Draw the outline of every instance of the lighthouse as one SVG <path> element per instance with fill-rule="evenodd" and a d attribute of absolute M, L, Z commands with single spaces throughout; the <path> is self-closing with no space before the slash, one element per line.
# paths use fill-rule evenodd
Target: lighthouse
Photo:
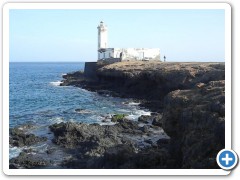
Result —
<path fill-rule="evenodd" d="M 97 28 L 98 28 L 98 50 L 104 49 L 107 48 L 108 44 L 107 43 L 107 27 L 102 20 Z"/>
<path fill-rule="evenodd" d="M 98 61 L 101 62 L 106 62 L 111 63 L 125 61 L 134 61 L 138 60 L 147 61 L 152 61 L 156 60 L 160 61 L 160 49 L 158 48 L 109 48 L 108 45 L 108 31 L 107 27 L 102 20 L 98 26 L 97 25 L 98 33 Z"/>

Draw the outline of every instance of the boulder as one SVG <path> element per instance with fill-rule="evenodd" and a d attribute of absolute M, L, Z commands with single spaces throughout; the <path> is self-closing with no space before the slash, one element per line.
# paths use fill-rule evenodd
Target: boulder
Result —
<path fill-rule="evenodd" d="M 40 137 L 33 134 L 27 134 L 25 131 L 18 127 L 14 128 L 12 128 L 10 129 L 10 133 L 9 144 L 13 146 L 21 147 L 25 146 L 29 146 L 37 143 L 46 141 L 48 139 L 45 137 Z"/>
<path fill-rule="evenodd" d="M 29 154 L 22 152 L 18 157 L 11 159 L 9 163 L 10 163 L 10 168 L 14 168 L 13 169 L 20 167 L 30 169 L 35 168 L 39 168 L 47 166 L 50 163 L 37 155 Z"/>

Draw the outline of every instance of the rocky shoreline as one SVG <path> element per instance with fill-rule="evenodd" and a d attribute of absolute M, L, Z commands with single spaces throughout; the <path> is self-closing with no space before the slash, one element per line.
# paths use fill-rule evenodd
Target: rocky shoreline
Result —
<path fill-rule="evenodd" d="M 170 139 L 160 126 L 153 125 L 155 121 L 161 121 L 161 117 L 158 113 L 150 116 L 141 116 L 138 121 L 129 120 L 123 117 L 120 118 L 112 117 L 111 121 L 113 121 L 114 125 L 106 125 L 78 123 L 70 122 L 54 124 L 48 127 L 53 134 L 53 139 L 50 140 L 56 145 L 62 148 L 65 153 L 69 155 L 67 158 L 63 158 L 61 162 L 57 165 L 60 168 L 125 168 L 170 168 L 174 167 L 173 160 L 169 163 L 166 158 L 170 157 L 168 150 Z M 10 168 L 54 168 L 54 162 L 45 156 L 51 156 L 56 150 L 49 145 L 49 147 L 46 151 L 39 154 L 37 151 L 27 148 L 30 145 L 38 144 L 47 140 L 47 137 L 40 137 L 30 133 L 24 133 L 24 129 L 29 125 L 25 125 L 10 129 L 10 146 L 26 147 L 23 152 L 21 152 L 19 156 L 10 160 Z M 162 160 L 160 164 L 157 163 L 161 158 Z"/>
<path fill-rule="evenodd" d="M 63 75 L 63 79 L 61 86 L 74 86 L 97 92 L 102 95 L 108 95 L 122 97 L 133 98 L 140 103 L 140 105 L 150 109 L 153 113 L 149 116 L 140 116 L 137 121 L 130 120 L 121 115 L 117 118 L 110 117 L 115 125 L 107 125 L 76 123 L 71 122 L 49 125 L 50 132 L 54 135 L 52 141 L 54 145 L 63 149 L 69 156 L 58 163 L 58 168 L 170 168 L 193 168 L 200 169 L 219 168 L 215 159 L 218 151 L 225 148 L 225 63 L 172 63 L 150 62 L 122 62 L 103 66 L 102 63 L 97 69 L 96 78 L 91 78 L 85 77 L 83 72 L 76 72 Z M 42 157 L 55 152 L 50 150 L 45 152 L 44 156 L 40 157 L 38 153 L 24 152 L 17 157 L 10 160 L 10 168 L 45 168 L 52 167 L 53 162 L 47 161 Z M 46 140 L 46 137 L 39 137 L 29 133 L 23 133 L 20 126 L 10 130 L 10 145 L 17 146 L 23 146 L 41 142 Z"/>

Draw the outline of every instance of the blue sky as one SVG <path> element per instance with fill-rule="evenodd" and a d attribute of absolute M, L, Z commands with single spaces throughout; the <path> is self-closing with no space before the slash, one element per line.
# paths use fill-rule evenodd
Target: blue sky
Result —
<path fill-rule="evenodd" d="M 88 61 L 97 61 L 97 27 L 100 21 L 104 21 L 108 28 L 108 35 L 109 47 L 118 47 L 122 48 L 133 47 L 160 48 L 161 58 L 165 55 L 168 61 L 224 61 L 225 51 L 224 49 L 225 45 L 225 33 L 224 10 L 10 10 L 10 62 L 65 62 Z"/>

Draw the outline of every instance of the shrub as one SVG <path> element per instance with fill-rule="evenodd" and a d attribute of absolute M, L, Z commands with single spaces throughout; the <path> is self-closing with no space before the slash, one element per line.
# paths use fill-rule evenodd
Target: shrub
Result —
<path fill-rule="evenodd" d="M 124 114 L 116 114 L 112 116 L 111 121 L 113 122 L 117 122 L 124 119 L 126 115 Z"/>

